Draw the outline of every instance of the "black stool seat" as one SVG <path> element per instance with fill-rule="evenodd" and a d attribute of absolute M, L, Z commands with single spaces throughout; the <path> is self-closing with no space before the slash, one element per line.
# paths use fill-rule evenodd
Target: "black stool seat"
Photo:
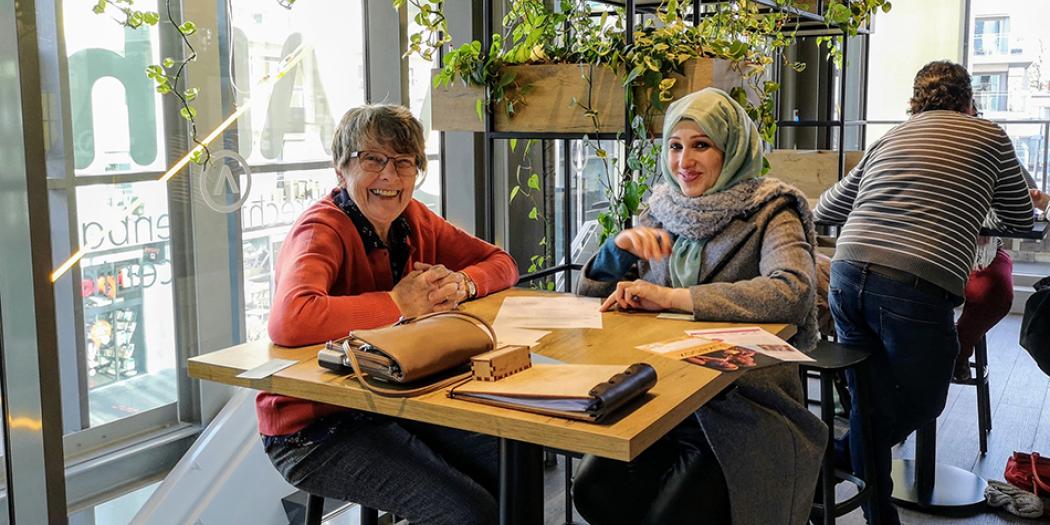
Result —
<path fill-rule="evenodd" d="M 839 344 L 834 342 L 822 340 L 818 342 L 817 348 L 807 354 L 816 361 L 800 363 L 804 368 L 833 371 L 842 370 L 858 365 L 871 355 L 868 351 Z"/>
<path fill-rule="evenodd" d="M 815 349 L 808 354 L 815 361 L 799 363 L 803 378 L 803 390 L 807 391 L 806 379 L 808 370 L 818 373 L 820 384 L 820 406 L 821 418 L 828 428 L 828 442 L 821 470 L 821 494 L 820 503 L 814 503 L 812 511 L 813 519 L 825 525 L 834 524 L 837 517 L 851 512 L 873 497 L 875 493 L 875 484 L 873 479 L 866 480 L 847 472 L 834 468 L 834 425 L 835 421 L 833 387 L 833 377 L 836 372 L 853 369 L 857 391 L 853 394 L 862 413 L 858 415 L 862 423 L 861 441 L 866 444 L 871 443 L 866 400 L 868 393 L 868 374 L 866 362 L 871 353 L 866 350 L 821 340 Z M 835 501 L 835 486 L 838 481 L 847 481 L 857 487 L 857 494 L 843 501 Z M 864 472 L 871 473 L 873 463 L 869 445 L 864 447 Z M 877 508 L 871 507 L 871 523 L 878 523 Z"/>
<path fill-rule="evenodd" d="M 324 496 L 311 494 L 308 496 L 305 519 L 305 525 L 321 525 L 323 516 Z M 360 508 L 360 523 L 363 525 L 378 525 L 378 510 L 362 506 Z"/>

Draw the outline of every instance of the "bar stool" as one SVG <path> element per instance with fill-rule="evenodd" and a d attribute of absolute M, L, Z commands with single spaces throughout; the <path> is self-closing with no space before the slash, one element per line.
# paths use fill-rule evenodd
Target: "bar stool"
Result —
<path fill-rule="evenodd" d="M 325 498 L 319 495 L 309 494 L 308 497 L 305 515 L 305 525 L 321 525 Z M 361 525 L 378 525 L 378 511 L 372 508 L 360 506 L 360 521 Z"/>
<path fill-rule="evenodd" d="M 987 346 L 986 337 L 982 335 L 974 347 L 974 361 L 968 364 L 975 370 L 973 379 L 966 381 L 957 381 L 953 379 L 954 384 L 975 386 L 977 391 L 977 400 L 978 426 L 980 452 L 983 457 L 987 453 L 988 445 L 988 435 L 992 429 L 992 417 L 990 401 L 989 376 L 987 356 Z"/>
<path fill-rule="evenodd" d="M 856 390 L 853 394 L 861 411 L 864 472 L 869 473 L 874 472 L 870 445 L 871 439 L 868 421 L 868 373 L 866 362 L 871 353 L 859 348 L 846 346 L 830 341 L 820 341 L 816 349 L 808 355 L 816 361 L 800 363 L 804 392 L 808 391 L 805 379 L 810 370 L 819 375 L 821 397 L 820 402 L 821 418 L 828 427 L 828 443 L 821 468 L 821 503 L 814 503 L 812 511 L 813 521 L 827 525 L 834 524 L 836 518 L 854 510 L 875 496 L 875 479 L 862 479 L 852 474 L 834 468 L 834 410 L 833 377 L 836 372 L 853 369 L 856 377 Z M 839 480 L 849 482 L 857 488 L 857 494 L 841 502 L 835 501 L 835 484 Z M 878 509 L 873 505 L 870 510 L 870 523 L 879 523 Z"/>

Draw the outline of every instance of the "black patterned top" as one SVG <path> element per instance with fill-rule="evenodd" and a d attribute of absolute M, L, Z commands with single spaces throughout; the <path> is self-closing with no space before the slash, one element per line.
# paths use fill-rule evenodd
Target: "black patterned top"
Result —
<path fill-rule="evenodd" d="M 411 233 L 411 228 L 406 217 L 402 215 L 392 222 L 388 236 L 389 245 L 383 242 L 375 228 L 350 197 L 345 189 L 335 189 L 332 194 L 333 200 L 347 215 L 355 225 L 363 242 L 366 253 L 370 253 L 374 250 L 384 248 L 389 250 L 390 256 L 391 271 L 394 283 L 398 282 L 402 277 L 408 261 L 409 251 L 408 238 Z"/>

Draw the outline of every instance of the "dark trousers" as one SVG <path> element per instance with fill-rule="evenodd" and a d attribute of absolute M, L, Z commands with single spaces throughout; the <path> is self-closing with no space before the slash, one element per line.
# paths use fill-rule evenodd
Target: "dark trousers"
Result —
<path fill-rule="evenodd" d="M 350 411 L 321 419 L 298 433 L 277 438 L 264 438 L 264 448 L 277 470 L 294 486 L 309 493 L 353 502 L 390 512 L 407 519 L 413 524 L 448 525 L 490 525 L 498 522 L 498 441 L 494 437 L 406 420 Z"/>
<path fill-rule="evenodd" d="M 576 509 L 591 525 L 661 525 L 690 524 L 721 525 L 730 523 L 728 489 L 720 466 L 708 444 L 695 414 L 647 449 L 632 462 L 624 462 L 586 455 L 574 476 L 573 492 Z"/>
<path fill-rule="evenodd" d="M 890 497 L 892 493 L 891 468 L 891 448 L 927 422 L 937 417 L 944 408 L 954 362 L 960 350 L 952 312 L 962 299 L 945 292 L 933 291 L 883 276 L 853 262 L 837 261 L 832 264 L 829 300 L 840 344 L 861 346 L 872 352 L 869 369 L 871 374 L 870 386 L 872 451 L 878 491 L 873 504 L 878 505 L 882 524 L 899 524 L 899 517 Z M 862 471 L 860 433 L 851 430 L 858 428 L 860 410 L 853 395 L 855 405 L 851 413 L 849 441 L 854 469 L 865 479 L 871 474 Z M 851 389 L 855 387 L 855 377 L 847 374 Z"/>

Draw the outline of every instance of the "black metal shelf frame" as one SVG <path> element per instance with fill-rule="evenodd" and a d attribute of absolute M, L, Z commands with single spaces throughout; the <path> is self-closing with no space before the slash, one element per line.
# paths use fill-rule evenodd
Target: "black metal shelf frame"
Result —
<path fill-rule="evenodd" d="M 571 262 L 572 212 L 572 167 L 570 159 L 570 141 L 586 137 L 597 140 L 618 140 L 629 146 L 635 138 L 629 113 L 625 112 L 624 133 L 510 132 L 494 130 L 494 107 L 491 102 L 492 86 L 486 86 L 483 152 L 485 173 L 482 192 L 484 220 L 481 236 L 492 242 L 496 236 L 496 194 L 494 153 L 494 141 L 505 139 L 562 140 L 564 185 L 563 208 L 564 218 L 561 227 L 565 263 L 560 264 L 521 276 L 519 284 L 564 272 L 565 290 L 571 290 L 572 271 L 581 270 L 582 266 Z M 805 36 L 824 35 L 842 39 L 842 56 L 847 54 L 848 37 L 844 31 L 834 26 L 828 27 L 823 17 L 817 14 L 776 5 L 775 0 L 754 0 L 770 11 L 788 12 L 796 16 L 791 31 L 805 31 Z M 811 121 L 784 121 L 777 124 L 783 127 L 827 127 L 829 143 L 833 127 L 838 130 L 839 177 L 841 178 L 845 163 L 845 127 L 859 125 L 865 121 L 843 121 L 842 117 L 832 119 L 833 106 L 829 103 L 827 119 Z M 624 7 L 626 40 L 627 46 L 633 43 L 636 17 L 652 11 L 659 5 L 660 0 L 598 0 L 603 4 Z M 493 27 L 493 0 L 483 0 L 482 5 L 482 61 L 491 48 Z M 692 24 L 698 25 L 703 15 L 702 6 L 724 3 L 724 1 L 692 0 Z M 840 111 L 845 113 L 846 93 L 845 70 L 839 66 L 840 81 L 838 99 Z M 827 0 L 817 0 L 816 11 L 822 13 Z M 625 87 L 625 100 L 630 100 L 632 93 Z M 833 83 L 828 81 L 829 96 Z M 861 34 L 866 36 L 867 32 L 862 29 Z"/>

